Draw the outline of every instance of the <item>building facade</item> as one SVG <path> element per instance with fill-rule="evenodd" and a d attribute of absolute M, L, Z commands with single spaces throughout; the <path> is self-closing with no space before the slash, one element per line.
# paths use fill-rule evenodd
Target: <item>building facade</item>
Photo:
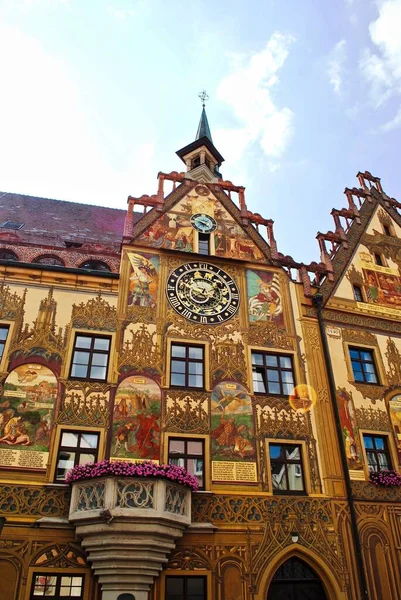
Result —
<path fill-rule="evenodd" d="M 71 490 L 65 479 L 70 467 L 104 459 L 180 464 L 197 477 L 201 489 L 193 494 L 191 524 L 171 548 L 167 560 L 148 592 L 104 592 L 103 599 L 227 600 L 400 599 L 401 486 L 372 484 L 372 474 L 399 469 L 401 458 L 401 232 L 400 203 L 384 194 L 379 180 L 368 173 L 358 173 L 358 187 L 346 189 L 347 207 L 333 211 L 334 231 L 318 235 L 321 262 L 306 265 L 278 252 L 272 221 L 248 210 L 244 188 L 222 178 L 219 169 L 224 159 L 214 146 L 204 108 L 195 141 L 176 153 L 185 165 L 185 172 L 159 173 L 156 195 L 128 198 L 128 212 L 5 193 L 1 195 L 0 268 L 2 275 L 0 313 L 0 517 L 0 569 L 3 600 L 71 597 L 81 600 L 101 600 L 102 588 L 85 551 L 85 541 L 69 520 Z M 86 496 L 87 508 L 95 508 L 98 498 Z M 104 514 L 105 524 L 120 517 L 116 514 Z"/>

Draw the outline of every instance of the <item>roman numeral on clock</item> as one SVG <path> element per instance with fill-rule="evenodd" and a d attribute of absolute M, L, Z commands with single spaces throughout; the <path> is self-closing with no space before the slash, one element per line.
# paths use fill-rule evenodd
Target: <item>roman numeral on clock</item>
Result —
<path fill-rule="evenodd" d="M 192 318 L 193 314 L 192 312 L 187 309 L 184 309 L 181 314 L 185 317 L 189 319 Z"/>

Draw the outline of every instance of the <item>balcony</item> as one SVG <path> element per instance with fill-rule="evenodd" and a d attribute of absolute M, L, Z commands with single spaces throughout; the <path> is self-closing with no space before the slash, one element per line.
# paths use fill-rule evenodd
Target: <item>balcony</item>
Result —
<path fill-rule="evenodd" d="M 73 481 L 69 520 L 73 524 L 91 563 L 94 572 L 99 579 L 102 591 L 102 600 L 119 600 L 121 595 L 132 594 L 132 600 L 148 600 L 150 586 L 159 574 L 170 553 L 174 549 L 176 541 L 183 535 L 185 528 L 191 524 L 191 488 L 171 480 L 157 477 L 127 477 L 115 475 Z"/>

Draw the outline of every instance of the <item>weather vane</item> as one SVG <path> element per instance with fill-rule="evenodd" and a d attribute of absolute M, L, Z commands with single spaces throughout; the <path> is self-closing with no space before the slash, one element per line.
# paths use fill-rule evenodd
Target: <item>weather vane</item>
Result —
<path fill-rule="evenodd" d="M 205 107 L 205 102 L 210 98 L 204 89 L 202 92 L 198 94 L 199 98 L 201 99 L 203 108 Z"/>

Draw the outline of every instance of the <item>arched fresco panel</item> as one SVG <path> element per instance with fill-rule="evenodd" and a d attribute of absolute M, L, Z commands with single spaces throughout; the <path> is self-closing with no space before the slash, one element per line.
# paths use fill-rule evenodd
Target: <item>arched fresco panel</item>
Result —
<path fill-rule="evenodd" d="M 151 460 L 158 461 L 160 457 L 160 421 L 161 391 L 156 382 L 146 376 L 131 376 L 123 380 L 117 388 L 113 416 L 113 435 L 111 453 L 111 459 L 136 460 Z"/>
<path fill-rule="evenodd" d="M 249 318 L 250 322 L 272 322 L 278 325 L 284 325 L 282 301 L 279 278 L 278 273 L 247 269 L 246 274 Z"/>
<path fill-rule="evenodd" d="M 45 469 L 48 461 L 49 443 L 53 420 L 54 408 L 57 396 L 57 379 L 50 369 L 42 365 L 30 363 L 19 366 L 10 373 L 5 382 L 3 394 L 0 399 L 0 465 L 25 468 L 34 468 Z"/>
<path fill-rule="evenodd" d="M 238 383 L 225 381 L 218 384 L 214 389 L 211 396 L 212 428 L 212 478 L 216 481 L 256 481 L 256 458 L 254 434 L 254 422 L 252 410 L 251 398 L 245 387 Z"/>

